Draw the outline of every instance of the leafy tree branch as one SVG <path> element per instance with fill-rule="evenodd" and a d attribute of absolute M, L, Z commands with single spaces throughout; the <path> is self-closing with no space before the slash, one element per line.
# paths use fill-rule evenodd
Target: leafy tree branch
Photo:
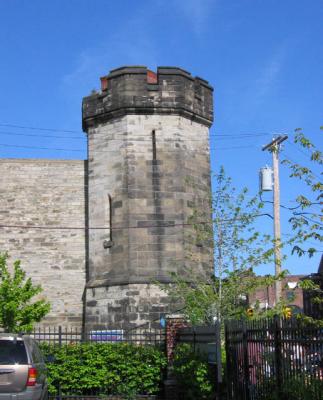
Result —
<path fill-rule="evenodd" d="M 50 310 L 50 304 L 45 299 L 33 300 L 34 297 L 42 292 L 41 286 L 33 284 L 30 278 L 26 278 L 26 273 L 21 267 L 19 260 L 14 261 L 12 273 L 7 265 L 8 257 L 8 253 L 0 253 L 0 326 L 7 332 L 31 332 L 35 322 L 39 322 Z"/>

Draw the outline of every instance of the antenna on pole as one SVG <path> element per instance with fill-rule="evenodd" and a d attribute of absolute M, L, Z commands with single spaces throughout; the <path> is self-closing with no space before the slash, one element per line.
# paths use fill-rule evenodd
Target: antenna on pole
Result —
<path fill-rule="evenodd" d="M 286 135 L 280 135 L 274 139 L 268 144 L 262 147 L 262 151 L 268 150 L 272 152 L 273 168 L 273 186 L 274 190 L 273 197 L 274 223 L 274 243 L 275 265 L 275 273 L 276 279 L 281 273 L 281 240 L 280 217 L 280 196 L 279 173 L 279 156 L 280 144 L 285 141 L 289 137 Z M 277 280 L 275 283 L 275 302 L 276 304 L 281 300 L 282 290 L 281 281 Z"/>

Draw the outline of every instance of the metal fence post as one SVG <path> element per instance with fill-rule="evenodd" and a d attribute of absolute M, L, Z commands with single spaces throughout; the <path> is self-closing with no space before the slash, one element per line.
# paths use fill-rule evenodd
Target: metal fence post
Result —
<path fill-rule="evenodd" d="M 62 393 L 60 383 L 58 383 L 58 400 L 62 400 Z"/>
<path fill-rule="evenodd" d="M 244 369 L 243 367 L 244 377 L 244 398 L 245 400 L 249 400 L 250 398 L 250 387 L 249 380 L 250 382 L 249 371 L 249 364 L 248 345 L 247 326 L 245 321 L 243 321 L 243 356 L 244 360 L 243 363 Z"/>
<path fill-rule="evenodd" d="M 62 345 L 62 328 L 60 325 L 58 328 L 58 342 L 60 348 Z M 58 400 L 62 400 L 62 395 L 60 382 L 58 382 Z"/>
<path fill-rule="evenodd" d="M 229 328 L 230 328 L 229 324 L 226 320 L 224 324 L 225 343 L 226 363 L 226 367 L 224 372 L 225 374 L 225 378 L 227 394 L 229 400 L 232 398 L 232 394 L 233 380 L 231 375 L 232 371 L 231 360 L 231 351 L 230 353 L 231 348 L 229 338 Z"/>
<path fill-rule="evenodd" d="M 274 358 L 276 377 L 276 388 L 277 394 L 279 397 L 279 399 L 282 399 L 281 395 L 282 381 L 282 361 L 281 340 L 281 321 L 279 317 L 275 316 L 274 321 Z"/>
<path fill-rule="evenodd" d="M 222 383 L 222 371 L 221 344 L 221 329 L 220 322 L 216 322 L 215 328 L 215 332 L 217 348 L 217 360 L 216 360 L 218 368 L 217 379 L 218 377 L 218 383 Z"/>
<path fill-rule="evenodd" d="M 62 344 L 62 327 L 60 326 L 58 327 L 59 341 L 59 345 L 61 348 Z"/>
<path fill-rule="evenodd" d="M 221 349 L 221 336 L 220 329 L 221 329 L 219 320 L 217 321 L 215 325 L 215 330 L 216 350 L 216 359 L 217 377 L 217 381 L 216 394 L 218 399 L 220 399 L 222 386 L 222 370 Z"/>

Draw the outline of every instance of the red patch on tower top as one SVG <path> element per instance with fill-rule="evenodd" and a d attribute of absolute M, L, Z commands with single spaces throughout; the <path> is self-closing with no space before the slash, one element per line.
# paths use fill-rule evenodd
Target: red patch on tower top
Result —
<path fill-rule="evenodd" d="M 103 91 L 107 90 L 108 86 L 108 78 L 105 76 L 100 78 L 101 82 L 101 90 Z"/>
<path fill-rule="evenodd" d="M 158 83 L 157 78 L 157 74 L 154 72 L 150 70 L 147 70 L 147 83 L 150 84 L 156 84 Z"/>

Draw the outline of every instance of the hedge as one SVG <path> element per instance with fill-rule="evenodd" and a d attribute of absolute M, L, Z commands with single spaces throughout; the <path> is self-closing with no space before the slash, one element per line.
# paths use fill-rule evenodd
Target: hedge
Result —
<path fill-rule="evenodd" d="M 60 385 L 61 395 L 85 395 L 94 393 L 108 395 L 121 395 L 128 398 L 132 398 L 138 394 L 149 395 L 155 394 L 159 392 L 164 369 L 167 364 L 166 356 L 159 348 L 151 346 L 142 346 L 126 343 L 83 343 L 59 346 L 41 345 L 43 353 L 47 359 L 53 358 L 53 361 L 47 364 L 48 370 L 49 394 L 55 396 Z"/>

